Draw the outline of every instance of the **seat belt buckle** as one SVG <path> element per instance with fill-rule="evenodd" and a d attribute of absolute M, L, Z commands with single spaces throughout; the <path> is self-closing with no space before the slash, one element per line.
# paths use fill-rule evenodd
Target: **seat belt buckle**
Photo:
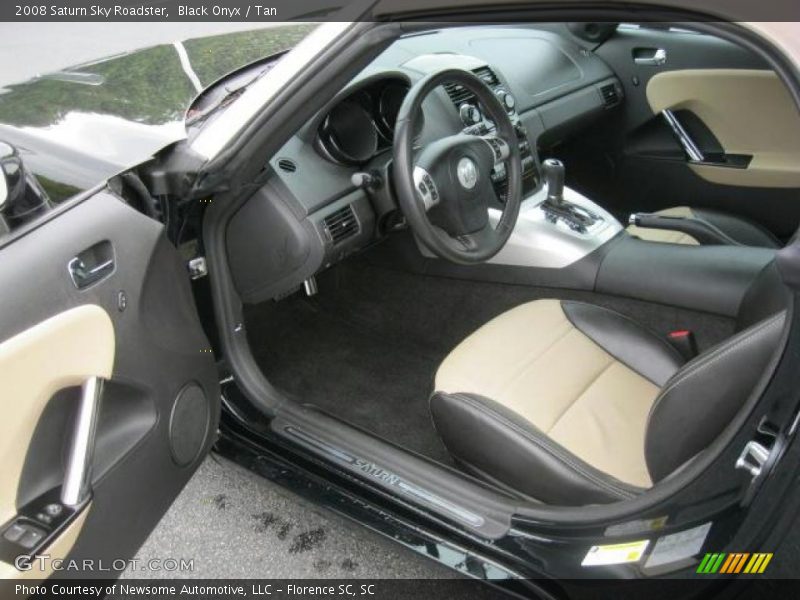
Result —
<path fill-rule="evenodd" d="M 667 336 L 668 342 L 688 361 L 696 357 L 699 353 L 695 337 L 692 331 L 683 329 L 670 332 Z"/>

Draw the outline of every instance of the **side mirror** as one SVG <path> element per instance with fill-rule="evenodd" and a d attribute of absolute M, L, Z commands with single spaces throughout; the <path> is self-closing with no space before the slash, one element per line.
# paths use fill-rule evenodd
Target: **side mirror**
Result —
<path fill-rule="evenodd" d="M 7 162 L 11 160 L 15 152 L 14 148 L 6 143 L 0 142 L 0 213 L 2 213 L 6 207 L 10 191 L 9 190 L 9 182 L 5 167 Z M 13 173 L 14 169 L 13 165 L 9 164 L 11 172 Z"/>
<path fill-rule="evenodd" d="M 5 172 L 3 169 L 0 169 L 0 213 L 2 213 L 8 198 L 8 187 Z"/>
<path fill-rule="evenodd" d="M 13 229 L 35 218 L 50 208 L 51 204 L 46 194 L 33 176 L 27 173 L 21 157 L 15 147 L 5 142 L 0 142 L 0 213 L 9 228 Z"/>

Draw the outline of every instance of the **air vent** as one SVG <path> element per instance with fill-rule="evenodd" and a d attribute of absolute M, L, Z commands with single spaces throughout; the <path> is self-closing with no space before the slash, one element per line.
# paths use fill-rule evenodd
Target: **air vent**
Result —
<path fill-rule="evenodd" d="M 481 79 L 488 85 L 493 88 L 499 84 L 499 80 L 493 71 L 487 66 L 474 69 L 473 73 Z"/>
<path fill-rule="evenodd" d="M 279 159 L 278 163 L 278 167 L 283 171 L 288 173 L 292 173 L 297 170 L 297 166 L 295 162 L 289 159 L 283 158 L 284 159 Z"/>
<path fill-rule="evenodd" d="M 446 83 L 444 86 L 446 91 L 457 108 L 459 107 L 464 103 L 474 98 L 473 94 L 461 85 L 450 83 Z"/>
<path fill-rule="evenodd" d="M 350 204 L 326 217 L 323 221 L 324 227 L 330 238 L 334 244 L 338 244 L 357 234 L 361 229 Z"/>
<path fill-rule="evenodd" d="M 602 97 L 605 107 L 609 108 L 618 104 L 620 100 L 619 95 L 616 84 L 612 83 L 600 87 L 600 93 Z"/>
<path fill-rule="evenodd" d="M 474 102 L 474 94 L 460 85 L 452 83 L 445 83 L 444 87 L 449 96 L 458 109 L 464 102 Z M 476 68 L 472 72 L 492 88 L 496 87 L 500 84 L 496 74 L 487 66 Z"/>

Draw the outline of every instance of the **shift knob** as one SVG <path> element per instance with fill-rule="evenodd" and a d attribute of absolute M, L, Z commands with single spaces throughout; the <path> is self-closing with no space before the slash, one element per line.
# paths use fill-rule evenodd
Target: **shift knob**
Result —
<path fill-rule="evenodd" d="M 542 164 L 548 191 L 547 200 L 552 203 L 560 205 L 563 201 L 563 193 L 565 177 L 565 171 L 564 164 L 557 159 L 551 158 L 544 160 Z"/>

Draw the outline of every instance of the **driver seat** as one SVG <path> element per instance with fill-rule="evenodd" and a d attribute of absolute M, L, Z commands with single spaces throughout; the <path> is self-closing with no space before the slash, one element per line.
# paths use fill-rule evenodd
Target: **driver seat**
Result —
<path fill-rule="evenodd" d="M 750 312 L 739 333 L 687 363 L 670 344 L 626 316 L 592 304 L 548 299 L 529 302 L 499 315 L 466 338 L 445 359 L 438 370 L 430 406 L 433 422 L 446 448 L 458 464 L 483 479 L 534 500 L 556 505 L 581 505 L 630 499 L 680 468 L 711 443 L 738 412 L 757 383 L 777 345 L 785 317 L 784 304 L 763 301 L 763 294 L 755 294 L 761 314 Z"/>

